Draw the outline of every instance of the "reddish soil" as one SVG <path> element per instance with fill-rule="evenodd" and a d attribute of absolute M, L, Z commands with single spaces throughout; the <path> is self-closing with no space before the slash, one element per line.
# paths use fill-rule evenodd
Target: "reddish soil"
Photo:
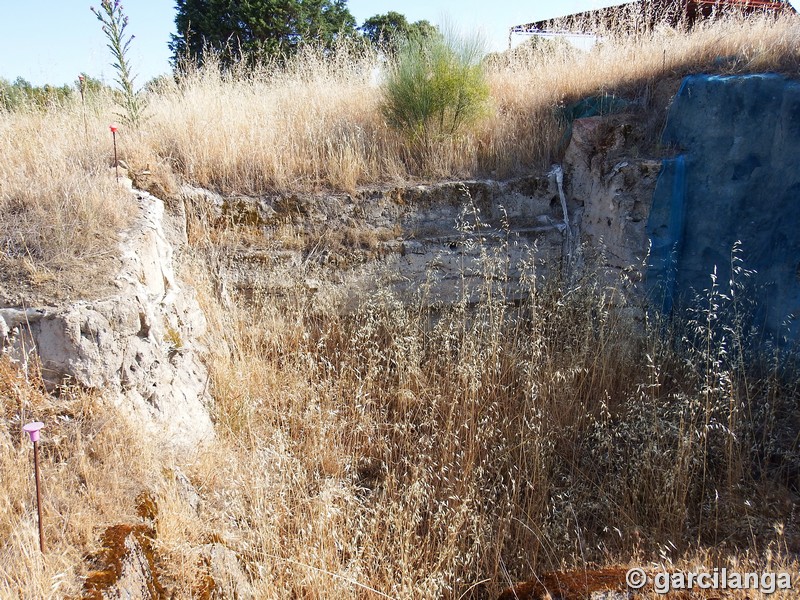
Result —
<path fill-rule="evenodd" d="M 500 595 L 499 600 L 586 600 L 595 592 L 627 592 L 626 577 L 627 569 L 619 567 L 596 570 L 581 570 L 545 573 L 535 579 L 507 589 Z"/>

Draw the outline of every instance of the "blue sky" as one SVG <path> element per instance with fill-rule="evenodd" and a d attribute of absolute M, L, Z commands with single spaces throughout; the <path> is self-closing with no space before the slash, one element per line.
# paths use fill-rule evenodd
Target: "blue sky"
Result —
<path fill-rule="evenodd" d="M 0 77 L 10 80 L 20 76 L 37 85 L 72 83 L 81 71 L 111 83 L 114 75 L 99 23 L 89 9 L 92 4 L 99 4 L 99 0 L 0 0 Z M 393 10 L 403 13 L 410 21 L 426 19 L 436 24 L 444 20 L 466 29 L 481 28 L 493 49 L 502 49 L 507 45 L 507 29 L 513 25 L 617 3 L 621 0 L 530 0 L 526 1 L 476 0 L 349 0 L 348 7 L 360 25 L 368 17 Z M 170 71 L 167 42 L 174 31 L 174 0 L 123 0 L 123 5 L 130 20 L 128 31 L 136 36 L 131 47 L 131 59 L 139 85 L 156 76 Z"/>

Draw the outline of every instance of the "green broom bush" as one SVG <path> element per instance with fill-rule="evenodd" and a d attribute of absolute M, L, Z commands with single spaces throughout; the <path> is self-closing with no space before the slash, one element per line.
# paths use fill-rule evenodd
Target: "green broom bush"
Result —
<path fill-rule="evenodd" d="M 482 41 L 478 37 L 466 38 L 447 33 L 443 35 L 424 36 L 412 36 L 401 44 L 394 63 L 387 75 L 384 85 L 383 115 L 389 125 L 403 133 L 413 145 L 426 149 L 435 140 L 457 135 L 480 119 L 487 111 L 490 90 L 486 79 L 481 60 L 484 54 Z"/>

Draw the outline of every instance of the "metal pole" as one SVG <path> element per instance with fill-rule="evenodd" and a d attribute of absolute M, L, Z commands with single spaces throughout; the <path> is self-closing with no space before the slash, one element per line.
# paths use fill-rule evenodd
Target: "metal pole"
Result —
<path fill-rule="evenodd" d="M 84 126 L 85 134 L 85 141 L 88 141 L 88 125 L 86 112 L 85 93 L 85 79 L 83 75 L 79 75 L 79 80 L 80 92 L 82 103 L 82 109 Z"/>
<path fill-rule="evenodd" d="M 113 140 L 114 154 L 114 158 L 116 178 L 117 182 L 119 182 L 119 174 L 117 154 L 116 135 L 116 128 L 113 127 L 111 128 Z"/>
<path fill-rule="evenodd" d="M 38 448 L 39 444 L 37 440 L 33 442 L 34 453 L 35 475 L 37 502 L 37 507 L 38 525 L 40 548 L 42 554 L 45 554 L 45 545 L 43 527 L 42 511 L 41 488 L 40 478 L 39 457 Z"/>
<path fill-rule="evenodd" d="M 40 551 L 45 554 L 45 546 L 43 528 L 41 490 L 38 445 L 40 431 L 45 425 L 41 422 L 32 422 L 23 426 L 23 430 L 28 434 L 33 444 L 34 452 L 35 477 L 37 501 L 37 509 Z"/>

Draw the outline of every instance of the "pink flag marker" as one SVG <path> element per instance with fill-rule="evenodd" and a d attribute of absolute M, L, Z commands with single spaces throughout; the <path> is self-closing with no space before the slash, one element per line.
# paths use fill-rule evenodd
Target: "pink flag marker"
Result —
<path fill-rule="evenodd" d="M 23 426 L 23 431 L 29 434 L 31 442 L 37 442 L 39 439 L 39 432 L 45 425 L 41 422 L 32 422 Z"/>
<path fill-rule="evenodd" d="M 45 425 L 41 422 L 32 422 L 23 426 L 23 430 L 28 434 L 33 445 L 34 451 L 35 477 L 37 500 L 37 510 L 40 546 L 40 550 L 43 554 L 45 551 L 43 528 L 41 503 L 41 490 L 39 465 L 38 446 L 40 431 Z"/>

